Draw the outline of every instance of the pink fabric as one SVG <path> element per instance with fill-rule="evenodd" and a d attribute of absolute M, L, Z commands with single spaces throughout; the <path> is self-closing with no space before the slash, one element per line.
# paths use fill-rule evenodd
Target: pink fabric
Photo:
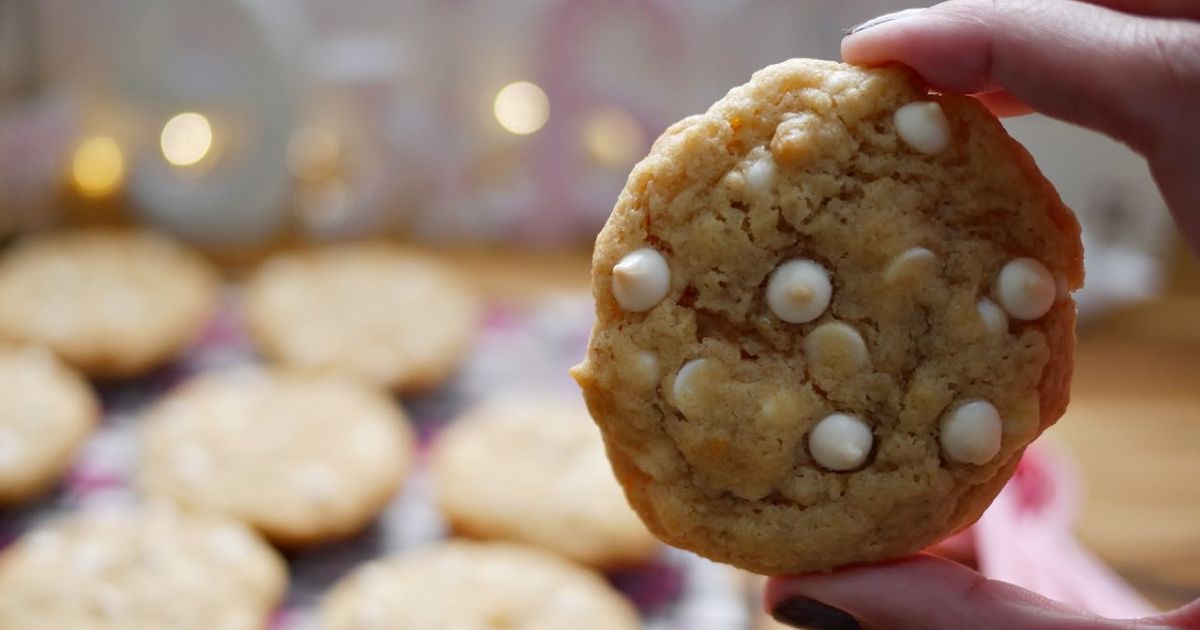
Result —
<path fill-rule="evenodd" d="M 1115 573 L 1077 541 L 1072 532 L 1080 498 L 1078 482 L 1071 465 L 1063 453 L 1038 443 L 1028 449 L 1013 478 L 972 529 L 979 568 L 988 577 L 1018 585 L 1053 599 L 1112 618 L 1134 618 L 1154 614 L 1157 610 Z"/>

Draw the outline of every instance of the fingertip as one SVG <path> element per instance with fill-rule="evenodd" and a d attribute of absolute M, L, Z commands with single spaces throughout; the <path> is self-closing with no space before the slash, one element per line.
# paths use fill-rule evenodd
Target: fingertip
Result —
<path fill-rule="evenodd" d="M 1035 113 L 1034 109 L 1007 91 L 997 91 L 972 95 L 995 115 L 1002 118 L 1023 116 Z"/>
<path fill-rule="evenodd" d="M 931 86 L 941 91 L 960 93 L 982 92 L 994 89 L 989 72 L 987 51 L 990 45 L 988 32 L 973 21 L 964 19 L 952 8 L 940 6 L 906 15 L 901 18 L 882 22 L 863 29 L 854 30 L 843 38 L 840 48 L 843 61 L 855 65 L 875 66 L 890 63 L 898 63 L 911 67 Z"/>

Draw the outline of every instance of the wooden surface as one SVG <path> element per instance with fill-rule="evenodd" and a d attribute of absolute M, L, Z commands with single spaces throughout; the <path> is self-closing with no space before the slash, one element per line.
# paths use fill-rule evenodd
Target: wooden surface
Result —
<path fill-rule="evenodd" d="M 1046 438 L 1066 444 L 1081 470 L 1085 496 L 1079 526 L 1080 538 L 1158 605 L 1169 608 L 1200 597 L 1200 271 L 1192 257 L 1181 253 L 1175 257 L 1172 283 L 1165 296 L 1158 301 L 1118 309 L 1080 325 L 1072 404 L 1066 415 Z M 530 252 L 463 250 L 449 253 L 491 298 L 522 302 L 546 293 L 587 290 L 589 255 L 584 251 Z"/>

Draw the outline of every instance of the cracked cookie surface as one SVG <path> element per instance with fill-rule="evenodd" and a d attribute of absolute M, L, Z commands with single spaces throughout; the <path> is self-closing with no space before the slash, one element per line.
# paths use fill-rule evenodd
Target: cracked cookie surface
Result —
<path fill-rule="evenodd" d="M 1062 414 L 1069 394 L 1075 309 L 1069 292 L 1083 284 L 1078 223 L 1026 153 L 984 108 L 971 98 L 930 94 L 913 74 L 898 68 L 867 69 L 820 61 L 793 60 L 763 69 L 708 110 L 671 126 L 634 170 L 596 244 L 592 270 L 597 319 L 585 361 L 573 370 L 629 499 L 651 530 L 671 544 L 763 574 L 814 571 L 911 554 L 974 521 L 1010 476 L 1025 446 Z"/>

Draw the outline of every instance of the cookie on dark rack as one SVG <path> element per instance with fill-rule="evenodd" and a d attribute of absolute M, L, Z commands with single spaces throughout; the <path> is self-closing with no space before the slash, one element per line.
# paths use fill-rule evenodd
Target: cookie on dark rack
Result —
<path fill-rule="evenodd" d="M 48 489 L 67 470 L 73 456 L 96 423 L 100 413 L 98 401 L 89 386 L 77 372 L 62 364 L 49 350 L 36 346 L 13 346 L 0 344 L 0 505 L 13 504 L 30 498 Z"/>
<path fill-rule="evenodd" d="M 929 93 L 915 75 L 902 68 L 868 69 L 821 61 L 793 60 L 763 69 L 708 110 L 669 127 L 633 172 L 596 244 L 592 276 L 597 317 L 586 358 L 574 371 L 630 500 L 650 528 L 667 542 L 765 575 L 813 571 L 911 554 L 975 521 L 1012 473 L 1025 446 L 1058 418 L 1067 404 L 1073 352 L 1075 307 L 1070 292 L 1083 283 L 1079 225 L 1027 154 L 975 99 Z"/>
<path fill-rule="evenodd" d="M 343 377 L 245 369 L 196 377 L 173 392 L 151 410 L 143 425 L 143 462 L 138 482 L 148 495 L 169 500 L 191 510 L 227 515 L 253 526 L 272 541 L 287 547 L 306 546 L 349 536 L 364 528 L 395 494 L 412 463 L 414 439 L 402 410 L 381 390 Z"/>
<path fill-rule="evenodd" d="M 480 313 L 480 302 L 472 289 L 455 271 L 435 257 L 386 244 L 337 245 L 304 253 L 282 254 L 266 262 L 250 280 L 245 293 L 247 323 L 259 348 L 270 358 L 286 366 L 302 370 L 348 374 L 385 387 L 408 392 L 432 389 L 454 372 L 468 351 Z"/>
<path fill-rule="evenodd" d="M 550 397 L 524 396 L 510 400 L 488 401 L 470 410 L 439 435 L 431 458 L 437 504 L 457 532 L 480 538 L 512 541 L 538 546 L 579 562 L 604 569 L 638 565 L 652 559 L 659 545 L 629 506 L 606 460 L 603 443 L 581 402 Z"/>
<path fill-rule="evenodd" d="M 50 234 L 19 242 L 0 261 L 0 338 L 45 345 L 70 364 L 89 375 L 106 379 L 138 376 L 174 358 L 199 335 L 215 307 L 216 275 L 200 257 L 164 236 L 147 232 L 92 230 Z"/>
<path fill-rule="evenodd" d="M 240 524 L 223 519 L 182 514 L 166 506 L 156 505 L 119 511 L 74 514 L 27 533 L 0 556 L 0 628 L 30 630 L 168 628 L 180 630 L 254 630 L 266 627 L 271 613 L 282 598 L 287 580 L 284 562 L 272 548 Z"/>
<path fill-rule="evenodd" d="M 641 626 L 632 605 L 600 575 L 540 550 L 509 544 L 451 541 L 440 545 L 367 563 L 341 580 L 324 599 L 320 613 L 322 627 L 328 630 L 434 630 L 454 628 L 481 628 L 603 630 L 631 630 Z"/>

